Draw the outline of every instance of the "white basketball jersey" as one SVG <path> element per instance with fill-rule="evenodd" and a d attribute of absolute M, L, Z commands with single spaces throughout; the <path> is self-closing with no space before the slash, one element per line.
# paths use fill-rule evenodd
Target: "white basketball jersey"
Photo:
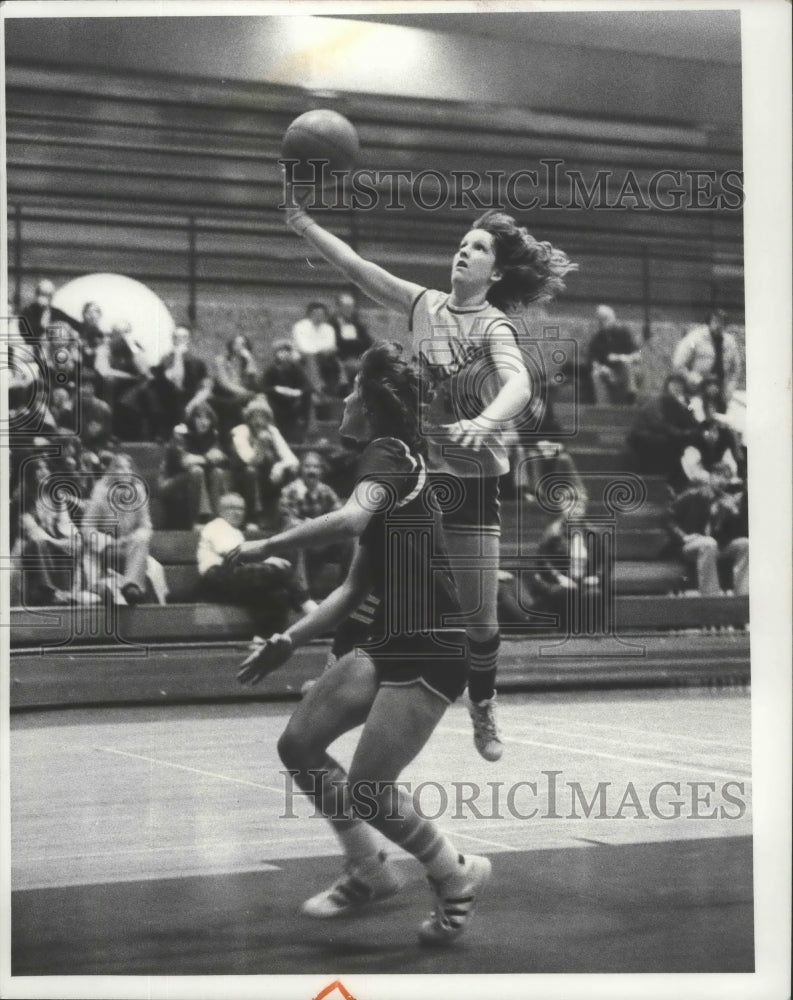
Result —
<path fill-rule="evenodd" d="M 442 427 L 463 419 L 475 419 L 494 399 L 503 384 L 493 363 L 498 356 L 498 342 L 507 342 L 514 347 L 517 341 L 515 327 L 502 311 L 488 303 L 472 309 L 459 309 L 449 306 L 449 294 L 425 288 L 415 299 L 411 308 L 410 321 L 414 353 L 432 386 L 432 397 L 422 413 L 422 427 L 426 436 L 431 470 L 449 472 L 463 478 L 503 475 L 510 468 L 506 449 L 497 437 L 480 449 L 463 448 L 449 441 Z"/>

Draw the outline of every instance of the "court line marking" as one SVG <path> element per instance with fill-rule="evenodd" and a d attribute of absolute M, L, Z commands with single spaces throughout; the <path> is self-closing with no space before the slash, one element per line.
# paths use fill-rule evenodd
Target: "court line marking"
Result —
<path fill-rule="evenodd" d="M 742 776 L 751 782 L 751 774 L 737 770 L 733 772 L 725 772 L 713 770 L 707 765 L 695 766 L 689 766 L 672 761 L 656 760 L 645 758 L 619 755 L 599 751 L 579 749 L 568 745 L 554 744 L 502 735 L 502 741 L 563 751 L 569 753 L 575 753 L 587 756 L 639 764 L 643 764 L 658 768 L 674 768 L 699 774 L 705 773 L 710 776 L 720 777 L 731 779 Z M 445 726 L 439 728 L 446 732 L 464 735 L 470 735 L 470 730 Z"/>
<path fill-rule="evenodd" d="M 228 782 L 252 787 L 269 791 L 282 795 L 285 790 L 245 779 L 235 778 L 181 764 L 171 762 L 139 754 L 106 747 L 95 746 L 93 749 L 129 758 L 136 759 L 163 766 L 182 770 Z"/>
<path fill-rule="evenodd" d="M 507 851 L 517 851 L 521 849 L 519 846 L 507 845 L 503 843 L 463 833 L 457 830 L 451 831 L 444 829 L 443 832 L 454 839 L 464 839 L 494 847 Z"/>
<path fill-rule="evenodd" d="M 703 748 L 690 748 L 689 755 L 693 756 L 697 754 L 701 756 L 708 754 L 717 758 L 716 762 L 724 766 L 733 762 L 746 769 L 751 766 L 751 759 L 747 760 L 746 755 L 736 756 L 726 754 L 718 750 L 709 751 Z M 556 726 L 545 725 L 541 727 L 543 731 L 564 736 L 580 736 L 569 728 L 564 728 Z M 650 751 L 656 748 L 668 749 L 668 742 L 659 741 L 655 743 L 642 742 L 633 745 L 633 749 Z M 624 746 L 627 740 L 613 739 L 603 734 L 592 733 L 587 736 L 602 743 Z M 686 753 L 687 748 L 681 747 L 681 753 Z M 613 731 L 618 732 L 616 726 Z"/>
<path fill-rule="evenodd" d="M 575 726 L 576 730 L 581 726 L 625 733 L 634 733 L 641 736 L 656 736 L 661 738 L 665 737 L 673 739 L 683 739 L 693 742 L 716 746 L 723 746 L 731 749 L 751 751 L 751 745 L 737 744 L 729 740 L 719 741 L 686 735 L 682 736 L 678 733 L 670 733 L 665 731 L 653 730 L 649 731 L 613 724 L 593 722 L 584 720 L 576 720 Z M 551 726 L 558 726 L 561 720 L 546 716 L 539 716 L 533 715 L 532 718 L 547 723 Z"/>
<path fill-rule="evenodd" d="M 42 855 L 20 855 L 18 851 L 13 851 L 13 862 L 24 864 L 46 861 L 64 861 L 145 854 L 164 853 L 171 851 L 197 852 L 219 848 L 239 848 L 256 847 L 269 850 L 270 846 L 288 843 L 307 843 L 322 846 L 327 839 L 336 844 L 331 831 L 328 827 L 328 837 L 311 836 L 283 838 L 251 841 L 227 841 L 201 842 L 197 844 L 131 848 L 118 850 L 61 855 L 46 854 Z"/>

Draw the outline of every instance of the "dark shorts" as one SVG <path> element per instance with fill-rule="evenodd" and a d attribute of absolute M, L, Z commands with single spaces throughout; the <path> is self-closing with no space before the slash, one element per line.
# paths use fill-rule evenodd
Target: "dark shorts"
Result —
<path fill-rule="evenodd" d="M 443 525 L 446 530 L 461 531 L 467 530 L 479 533 L 485 532 L 499 534 L 501 525 L 500 512 L 500 489 L 498 476 L 463 478 L 446 473 L 438 473 L 432 476 L 432 481 L 437 487 L 436 495 L 442 511 Z"/>
<path fill-rule="evenodd" d="M 416 635 L 391 639 L 386 645 L 371 650 L 362 645 L 361 650 L 373 660 L 380 686 L 405 686 L 421 684 L 448 703 L 454 702 L 464 691 L 467 683 L 468 669 L 464 630 L 445 629 L 434 636 Z"/>

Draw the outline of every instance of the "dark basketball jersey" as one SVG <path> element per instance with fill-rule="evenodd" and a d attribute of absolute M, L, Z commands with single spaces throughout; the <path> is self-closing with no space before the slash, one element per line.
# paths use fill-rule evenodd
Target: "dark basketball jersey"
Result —
<path fill-rule="evenodd" d="M 360 503 L 374 513 L 359 541 L 369 568 L 372 584 L 371 594 L 354 615 L 360 620 L 368 618 L 371 623 L 370 636 L 376 643 L 434 632 L 444 627 L 447 615 L 459 613 L 459 601 L 448 563 L 440 516 L 432 502 L 430 482 L 423 457 L 411 451 L 403 441 L 393 438 L 378 438 L 367 446 L 360 458 L 356 494 Z"/>

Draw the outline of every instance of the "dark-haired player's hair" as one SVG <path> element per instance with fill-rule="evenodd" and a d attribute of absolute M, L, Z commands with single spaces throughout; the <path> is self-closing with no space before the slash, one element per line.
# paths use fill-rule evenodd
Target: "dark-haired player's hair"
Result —
<path fill-rule="evenodd" d="M 386 342 L 380 342 L 369 348 L 362 356 L 358 380 L 365 408 L 375 437 L 385 436 L 398 438 L 413 448 L 420 446 L 419 406 L 422 398 L 421 387 L 422 377 L 416 368 L 404 359 L 401 344 Z"/>
<path fill-rule="evenodd" d="M 481 229 L 491 234 L 494 246 L 496 267 L 502 271 L 502 277 L 488 290 L 487 299 L 491 304 L 506 312 L 518 311 L 533 302 L 551 298 L 565 288 L 564 277 L 572 271 L 577 270 L 578 265 L 570 261 L 567 254 L 547 242 L 536 240 L 525 228 L 518 225 L 513 217 L 499 211 L 489 211 L 474 222 L 472 228 Z"/>

